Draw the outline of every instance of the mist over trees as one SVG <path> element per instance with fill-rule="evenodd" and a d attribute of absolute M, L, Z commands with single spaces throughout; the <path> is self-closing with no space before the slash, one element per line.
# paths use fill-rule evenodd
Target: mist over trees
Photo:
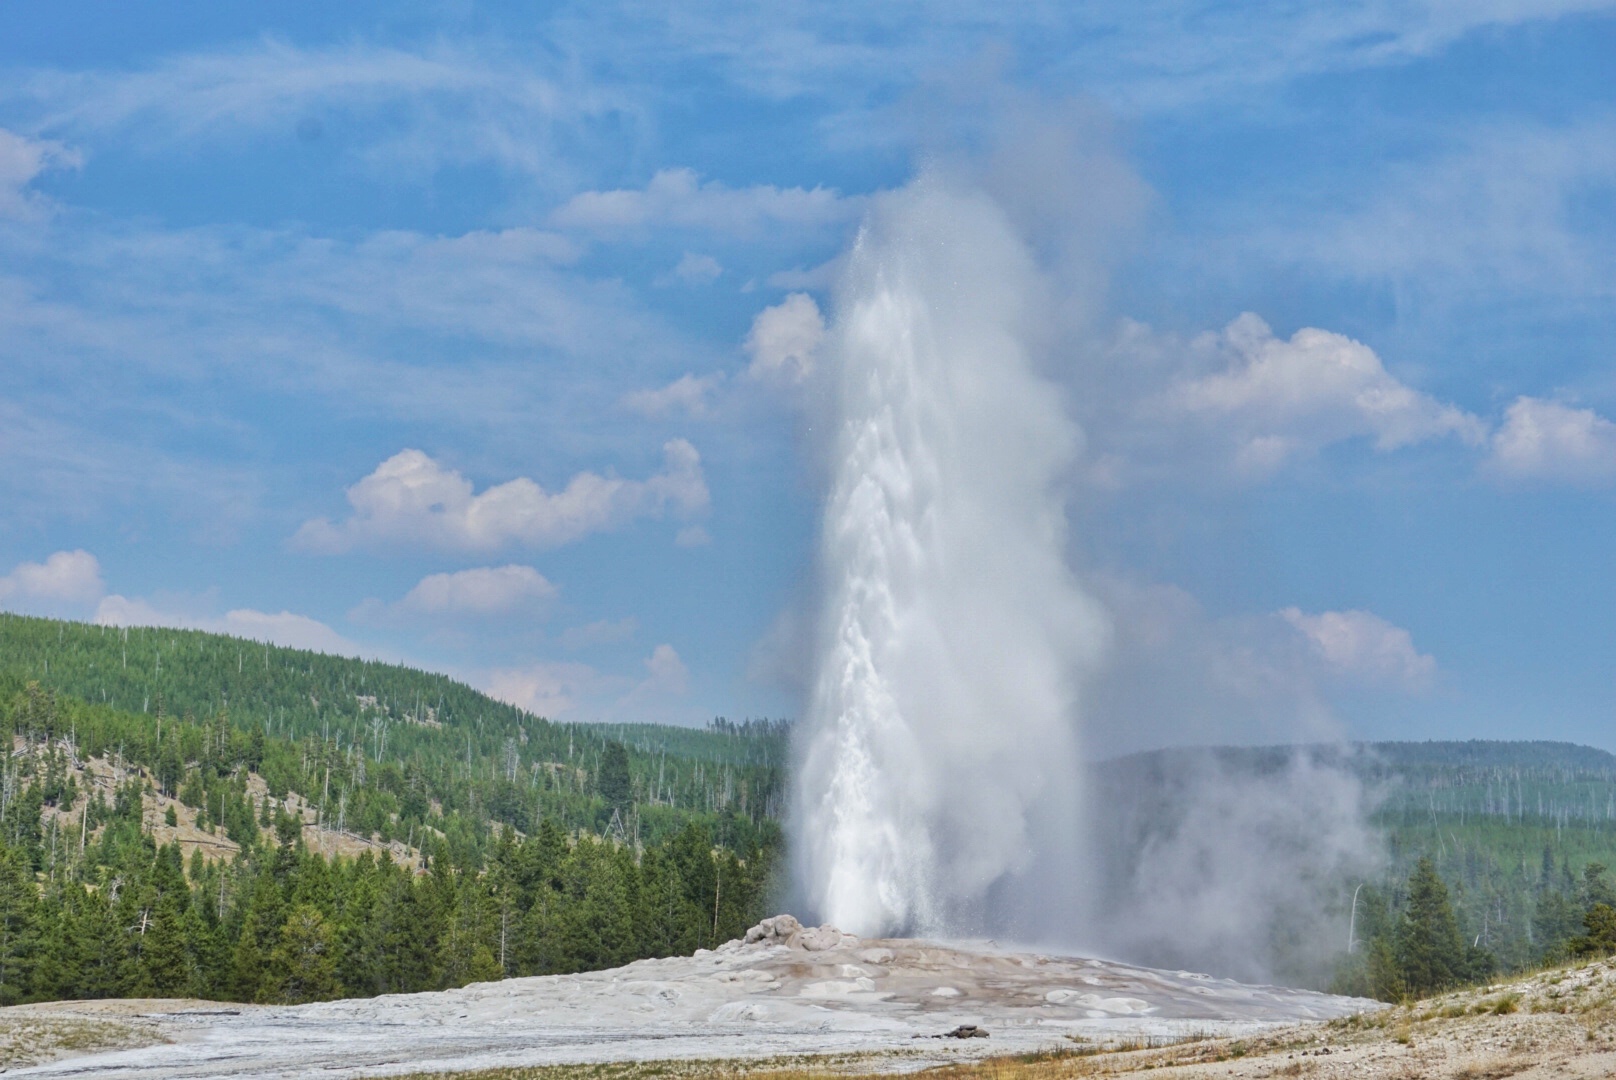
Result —
<path fill-rule="evenodd" d="M 1567 959 L 1605 939 L 1586 924 L 1590 911 L 1611 898 L 1603 866 L 1616 865 L 1616 757 L 1602 751 L 1557 743 L 1446 742 L 1343 746 L 1181 749 L 1140 754 L 1105 763 L 1089 776 L 1105 925 L 1121 928 L 1116 947 L 1145 962 L 1395 999 L 1414 992 Z M 1456 950 L 1433 885 L 1440 884 L 1463 950 Z"/>

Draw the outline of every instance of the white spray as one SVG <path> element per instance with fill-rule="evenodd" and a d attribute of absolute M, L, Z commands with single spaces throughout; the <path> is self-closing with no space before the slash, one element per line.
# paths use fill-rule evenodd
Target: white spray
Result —
<path fill-rule="evenodd" d="M 985 196 L 931 175 L 876 201 L 846 262 L 827 342 L 830 475 L 820 546 L 821 602 L 816 673 L 804 735 L 796 821 L 801 883 L 821 918 L 860 934 L 1010 932 L 1043 935 L 1075 900 L 1078 765 L 1073 727 L 1077 672 L 1095 657 L 1106 636 L 1101 610 L 1079 588 L 1065 562 L 1066 520 L 1058 485 L 1081 445 L 1056 388 L 1034 372 L 1049 306 L 1034 259 L 1000 208 Z"/>

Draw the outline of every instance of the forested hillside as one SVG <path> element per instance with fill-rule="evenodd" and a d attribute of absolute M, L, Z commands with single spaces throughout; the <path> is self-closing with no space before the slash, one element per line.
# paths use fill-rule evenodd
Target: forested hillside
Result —
<path fill-rule="evenodd" d="M 781 846 L 774 815 L 784 781 L 784 731 L 778 724 L 717 722 L 708 732 L 551 724 L 435 674 L 190 632 L 109 628 L 0 615 L 0 733 L 11 748 L 0 782 L 0 1002 L 59 997 L 191 994 L 222 999 L 283 1001 L 437 988 L 506 975 L 575 971 L 717 944 L 761 919 Z"/>
<path fill-rule="evenodd" d="M 783 854 L 779 819 L 787 786 L 790 729 L 775 721 L 715 722 L 704 730 L 641 725 L 551 724 L 438 674 L 185 631 L 111 628 L 0 614 L 0 734 L 13 749 L 0 772 L 0 1003 L 48 997 L 186 993 L 235 1000 L 290 1000 L 448 986 L 503 975 L 572 971 L 713 945 L 765 916 Z M 1194 812 L 1209 785 L 1249 802 L 1301 760 L 1354 781 L 1382 858 L 1368 874 L 1310 883 L 1330 963 L 1277 968 L 1285 977 L 1388 995 L 1410 982 L 1392 960 L 1408 952 L 1410 918 L 1433 907 L 1438 882 L 1460 950 L 1445 961 L 1452 978 L 1562 958 L 1588 937 L 1588 915 L 1612 896 L 1607 866 L 1616 866 L 1616 756 L 1569 744 L 1472 742 L 1164 751 L 1108 762 L 1094 772 L 1096 834 L 1113 878 L 1125 881 Z"/>
<path fill-rule="evenodd" d="M 1616 757 L 1603 751 L 1559 742 L 1372 743 L 1356 765 L 1376 798 L 1373 820 L 1385 831 L 1389 858 L 1386 872 L 1368 897 L 1371 940 L 1381 905 L 1391 927 L 1407 905 L 1417 861 L 1425 857 L 1448 888 L 1461 937 L 1496 967 L 1513 970 L 1563 958 L 1587 929 L 1584 918 L 1595 905 L 1615 899 L 1608 868 L 1616 868 Z"/>
<path fill-rule="evenodd" d="M 313 798 L 312 779 L 325 801 L 346 798 L 346 825 L 361 832 L 406 833 L 437 805 L 446 819 L 493 820 L 527 831 L 545 816 L 567 827 L 605 831 L 616 811 L 622 828 L 638 827 L 641 839 L 654 839 L 680 827 L 689 813 L 722 817 L 724 828 L 745 831 L 777 816 L 784 790 L 785 740 L 782 728 L 765 722 L 698 730 L 549 723 L 437 673 L 256 643 L 216 634 L 153 628 L 118 628 L 0 614 L 0 700 L 11 700 L 31 680 L 59 695 L 104 707 L 108 715 L 151 717 L 154 723 L 125 723 L 126 752 L 158 756 L 156 719 L 167 715 L 262 737 L 270 749 L 256 765 L 276 796 L 293 789 Z M 605 752 L 614 743 L 628 748 L 626 787 Z M 194 761 L 201 749 L 169 741 L 161 752 Z"/>

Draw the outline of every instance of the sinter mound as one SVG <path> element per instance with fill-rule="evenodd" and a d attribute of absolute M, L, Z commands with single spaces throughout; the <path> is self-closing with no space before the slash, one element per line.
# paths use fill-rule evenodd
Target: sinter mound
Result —
<path fill-rule="evenodd" d="M 342 1076 L 583 1062 L 753 1058 L 805 1053 L 876 1054 L 892 1068 L 913 1069 L 932 1062 L 1069 1045 L 1071 1039 L 1160 1039 L 1209 1034 L 1252 1035 L 1281 1024 L 1345 1016 L 1379 1003 L 1087 959 L 1006 950 L 992 943 L 860 938 L 828 926 L 806 927 L 784 914 L 764 921 L 742 938 L 692 956 L 639 961 L 618 969 L 575 975 L 512 979 L 449 991 L 284 1007 L 242 1005 L 227 1013 L 204 1002 L 86 1002 L 30 1007 L 69 1019 L 135 1012 L 173 1043 L 71 1061 L 72 1076 L 133 1078 Z M 935 1038 L 967 1029 L 991 1032 L 991 1037 Z M 39 1073 L 68 1072 L 66 1061 Z"/>

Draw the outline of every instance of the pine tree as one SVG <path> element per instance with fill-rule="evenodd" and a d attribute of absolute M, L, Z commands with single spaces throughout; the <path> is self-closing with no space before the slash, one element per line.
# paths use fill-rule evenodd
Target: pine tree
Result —
<path fill-rule="evenodd" d="M 336 995 L 337 985 L 335 979 L 336 959 L 333 953 L 333 931 L 323 914 L 311 904 L 302 904 L 292 909 L 282 929 L 280 941 L 273 954 L 271 965 L 276 999 L 287 1004 L 328 999 Z"/>
<path fill-rule="evenodd" d="M 188 917 L 190 895 L 180 868 L 181 854 L 176 843 L 163 849 L 156 860 L 139 947 L 139 972 L 134 990 L 137 996 L 170 997 L 184 996 L 194 988 L 194 966 L 190 940 L 193 928 Z"/>
<path fill-rule="evenodd" d="M 34 944 L 34 916 L 36 900 L 32 869 L 25 860 L 23 853 L 11 848 L 0 848 L 0 1004 L 9 1005 L 24 1000 L 29 988 L 28 981 Z"/>
<path fill-rule="evenodd" d="M 127 945 L 126 936 L 118 924 L 102 890 L 83 894 L 75 912 L 70 937 L 78 951 L 76 997 L 95 999 L 121 996 L 125 992 L 121 974 Z"/>
<path fill-rule="evenodd" d="M 37 1000 L 57 1000 L 78 997 L 77 989 L 81 980 L 80 967 L 81 954 L 73 940 L 73 917 L 67 905 L 74 896 L 83 894 L 76 888 L 51 888 L 35 908 L 35 920 L 37 928 L 37 950 L 28 997 Z"/>
<path fill-rule="evenodd" d="M 1466 950 L 1449 897 L 1448 889 L 1437 874 L 1432 860 L 1425 856 L 1419 860 L 1408 882 L 1408 898 L 1396 933 L 1395 950 L 1400 977 L 1408 993 L 1422 997 L 1460 982 L 1467 974 Z"/>
<path fill-rule="evenodd" d="M 1616 907 L 1604 902 L 1596 902 L 1589 908 L 1584 917 L 1585 933 L 1570 943 L 1571 951 L 1577 955 L 1607 955 L 1616 951 Z"/>
<path fill-rule="evenodd" d="M 602 751 L 598 770 L 597 787 L 602 798 L 608 806 L 622 813 L 629 809 L 632 799 L 630 766 L 626 747 L 618 741 L 608 741 Z"/>
<path fill-rule="evenodd" d="M 232 963 L 230 997 L 235 1000 L 249 1002 L 256 1001 L 263 991 L 265 978 L 266 954 L 262 946 L 263 931 L 257 913 L 249 911 L 243 922 L 232 953 Z"/>

